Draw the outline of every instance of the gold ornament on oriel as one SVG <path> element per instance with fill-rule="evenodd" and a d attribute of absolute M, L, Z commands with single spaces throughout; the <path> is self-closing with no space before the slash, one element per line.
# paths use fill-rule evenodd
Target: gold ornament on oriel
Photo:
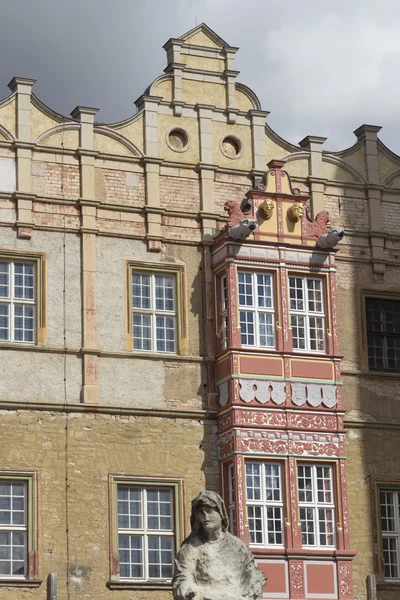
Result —
<path fill-rule="evenodd" d="M 289 220 L 295 223 L 302 219 L 302 218 L 304 214 L 304 205 L 299 202 L 295 202 L 288 210 L 288 216 Z"/>
<path fill-rule="evenodd" d="M 274 205 L 273 201 L 270 199 L 265 199 L 259 207 L 261 211 L 262 216 L 267 220 L 271 218 L 273 213 Z"/>

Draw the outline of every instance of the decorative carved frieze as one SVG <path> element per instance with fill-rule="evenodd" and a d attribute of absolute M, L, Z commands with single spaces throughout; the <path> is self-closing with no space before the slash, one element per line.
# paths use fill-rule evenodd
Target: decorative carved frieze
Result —
<path fill-rule="evenodd" d="M 257 425 L 267 427 L 285 427 L 287 422 L 285 414 L 276 411 L 272 412 L 266 412 L 258 410 L 251 411 L 249 410 L 238 410 L 235 414 L 236 416 L 235 421 L 237 425 L 246 426 Z"/>
<path fill-rule="evenodd" d="M 328 430 L 332 431 L 337 429 L 337 420 L 335 415 L 326 415 L 303 413 L 289 413 L 287 417 L 287 424 L 288 428 L 323 431 Z"/>
<path fill-rule="evenodd" d="M 223 458 L 235 451 L 241 453 L 281 455 L 282 456 L 292 455 L 308 457 L 340 457 L 343 450 L 343 435 L 325 434 L 314 434 L 252 430 L 235 430 L 223 435 L 219 439 L 219 450 L 220 458 Z"/>

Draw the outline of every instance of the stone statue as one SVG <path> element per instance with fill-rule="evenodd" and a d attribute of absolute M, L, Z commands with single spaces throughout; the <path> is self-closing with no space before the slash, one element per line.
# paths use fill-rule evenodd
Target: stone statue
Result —
<path fill-rule="evenodd" d="M 262 596 L 266 579 L 263 573 L 256 565 L 249 549 L 243 541 L 228 532 L 228 519 L 226 510 L 223 500 L 217 493 L 210 491 L 203 491 L 192 501 L 191 524 L 191 533 L 181 546 L 175 561 L 175 572 L 172 584 L 174 600 L 259 600 Z"/>

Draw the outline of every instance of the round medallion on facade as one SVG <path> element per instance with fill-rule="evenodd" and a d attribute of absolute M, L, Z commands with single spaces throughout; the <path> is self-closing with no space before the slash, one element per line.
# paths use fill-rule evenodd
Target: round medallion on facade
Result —
<path fill-rule="evenodd" d="M 189 146 L 189 138 L 187 133 L 183 129 L 179 128 L 172 128 L 167 134 L 166 140 L 169 147 L 173 150 L 177 152 L 183 152 L 187 150 Z"/>
<path fill-rule="evenodd" d="M 234 159 L 239 158 L 241 155 L 243 150 L 241 142 L 236 136 L 230 135 L 223 138 L 220 145 L 222 153 L 229 158 Z"/>

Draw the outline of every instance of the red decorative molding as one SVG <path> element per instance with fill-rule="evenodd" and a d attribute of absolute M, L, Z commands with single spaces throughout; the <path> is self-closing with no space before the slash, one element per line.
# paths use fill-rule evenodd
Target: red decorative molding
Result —
<path fill-rule="evenodd" d="M 275 411 L 271 412 L 239 410 L 235 412 L 235 425 L 250 426 L 258 425 L 265 427 L 280 427 L 284 428 L 286 425 L 286 418 L 285 414 Z"/>
<path fill-rule="evenodd" d="M 303 561 L 290 561 L 290 592 L 291 590 L 290 598 L 304 598 L 304 584 Z"/>
<path fill-rule="evenodd" d="M 351 564 L 348 562 L 338 562 L 338 568 L 339 590 L 339 596 L 340 600 L 349 600 L 353 598 L 352 593 L 352 573 Z"/>
<path fill-rule="evenodd" d="M 323 431 L 325 430 L 330 431 L 337 431 L 337 420 L 335 415 L 324 415 L 305 413 L 288 413 L 287 420 L 287 424 L 288 428 Z"/>

